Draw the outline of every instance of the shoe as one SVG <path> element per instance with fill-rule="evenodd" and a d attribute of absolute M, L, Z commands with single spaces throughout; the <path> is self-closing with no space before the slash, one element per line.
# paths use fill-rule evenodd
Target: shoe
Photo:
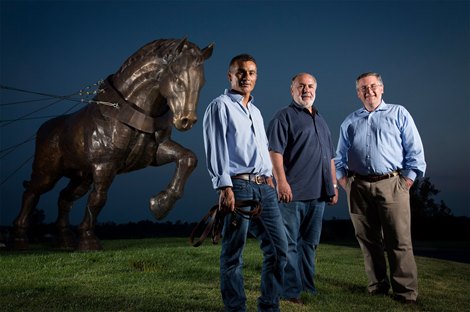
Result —
<path fill-rule="evenodd" d="M 394 300 L 399 302 L 405 305 L 415 305 L 417 304 L 416 300 L 411 299 L 407 299 L 401 296 L 394 295 L 393 298 Z"/>
<path fill-rule="evenodd" d="M 284 298 L 286 299 L 282 299 L 282 300 L 296 304 L 301 305 L 303 305 L 304 304 L 302 300 L 299 298 Z"/>
<path fill-rule="evenodd" d="M 369 295 L 376 296 L 387 296 L 389 292 L 389 290 L 387 289 L 381 289 L 379 288 L 371 291 L 369 291 Z"/>

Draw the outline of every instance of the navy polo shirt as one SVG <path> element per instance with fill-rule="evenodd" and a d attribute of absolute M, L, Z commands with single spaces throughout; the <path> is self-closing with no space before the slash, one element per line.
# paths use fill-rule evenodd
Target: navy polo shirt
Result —
<path fill-rule="evenodd" d="M 324 119 L 313 106 L 313 115 L 307 110 L 292 102 L 289 106 L 279 111 L 270 122 L 267 132 L 269 143 L 269 150 L 279 153 L 283 155 L 285 172 L 287 180 L 290 185 L 293 195 L 293 200 L 301 200 L 324 199 L 335 195 L 331 172 L 331 161 L 335 155 L 334 147 L 331 138 L 331 133 Z"/>

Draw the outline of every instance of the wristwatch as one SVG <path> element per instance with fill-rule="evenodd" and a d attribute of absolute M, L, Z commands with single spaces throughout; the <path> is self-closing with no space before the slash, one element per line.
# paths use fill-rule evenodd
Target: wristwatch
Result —
<path fill-rule="evenodd" d="M 338 185 L 337 184 L 333 184 L 333 186 L 334 188 L 339 189 Z"/>

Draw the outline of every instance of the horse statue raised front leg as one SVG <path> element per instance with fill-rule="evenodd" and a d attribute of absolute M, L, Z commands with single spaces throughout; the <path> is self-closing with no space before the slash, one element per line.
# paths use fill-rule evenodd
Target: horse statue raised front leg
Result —
<path fill-rule="evenodd" d="M 116 175 L 152 166 L 159 166 L 174 162 L 177 169 L 166 189 L 150 200 L 150 208 L 157 219 L 162 219 L 170 212 L 177 200 L 183 196 L 185 183 L 197 164 L 197 159 L 194 153 L 171 140 L 172 126 L 181 131 L 189 130 L 197 120 L 196 109 L 200 90 L 204 83 L 203 62 L 212 55 L 213 44 L 201 50 L 195 44 L 184 40 L 158 40 L 145 45 L 125 61 L 118 71 L 103 82 L 92 103 L 77 112 L 52 119 L 44 123 L 37 132 L 35 157 L 30 181 L 24 183 L 25 188 L 21 210 L 14 223 L 13 239 L 14 247 L 18 249 L 28 248 L 28 217 L 36 206 L 41 195 L 51 190 L 62 177 L 70 178 L 69 184 L 60 192 L 58 203 L 59 211 L 57 222 L 60 243 L 62 247 L 74 247 L 74 237 L 69 227 L 69 213 L 74 202 L 89 192 L 84 218 L 79 227 L 78 250 L 98 250 L 103 248 L 94 233 L 97 218 L 107 199 L 108 191 Z"/>

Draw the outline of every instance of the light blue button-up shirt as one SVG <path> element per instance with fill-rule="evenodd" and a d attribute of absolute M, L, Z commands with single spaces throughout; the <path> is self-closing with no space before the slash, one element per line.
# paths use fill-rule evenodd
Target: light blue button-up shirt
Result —
<path fill-rule="evenodd" d="M 361 175 L 379 175 L 402 169 L 400 174 L 413 180 L 418 177 L 424 177 L 426 166 L 422 142 L 415 124 L 410 114 L 402 105 L 386 104 L 383 100 L 374 112 L 369 112 L 364 108 L 359 109 L 348 116 L 343 122 L 340 129 L 340 133 L 335 160 L 337 178 L 340 179 L 346 175 L 348 170 L 352 171 Z"/>
<path fill-rule="evenodd" d="M 203 129 L 206 163 L 214 189 L 226 186 L 232 186 L 231 176 L 244 173 L 250 173 L 268 176 L 272 176 L 272 165 L 269 154 L 267 137 L 262 116 L 258 108 L 253 105 L 253 96 L 245 107 L 242 103 L 242 95 L 226 90 L 224 94 L 213 100 L 206 109 L 203 121 Z"/>

